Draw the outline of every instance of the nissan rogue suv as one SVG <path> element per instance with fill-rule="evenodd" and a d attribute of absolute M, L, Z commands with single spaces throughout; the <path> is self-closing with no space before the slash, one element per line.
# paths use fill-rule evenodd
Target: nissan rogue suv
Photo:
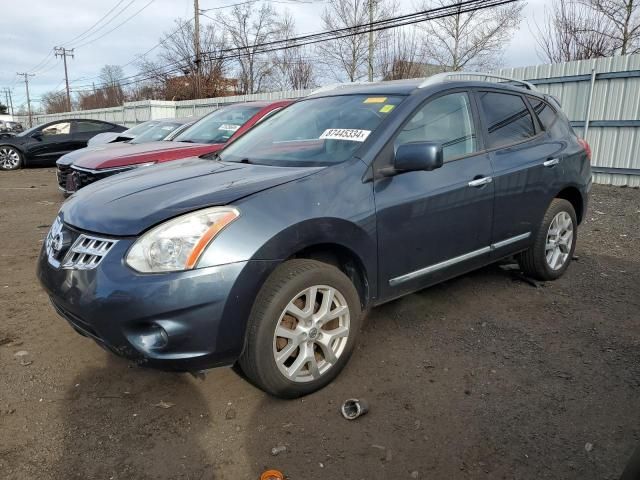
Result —
<path fill-rule="evenodd" d="M 159 369 L 196 372 L 219 366 L 238 365 L 250 381 L 271 394 L 291 399 L 320 389 L 337 376 L 352 354 L 365 310 L 507 257 L 515 256 L 525 274 L 543 281 L 559 278 L 570 265 L 591 185 L 590 152 L 587 143 L 576 136 L 556 100 L 523 81 L 475 81 L 443 73 L 429 79 L 346 86 L 323 90 L 286 107 L 216 154 L 171 162 L 147 171 L 134 170 L 85 187 L 64 203 L 45 240 L 38 263 L 38 275 L 57 312 L 78 331 L 119 355 Z"/>

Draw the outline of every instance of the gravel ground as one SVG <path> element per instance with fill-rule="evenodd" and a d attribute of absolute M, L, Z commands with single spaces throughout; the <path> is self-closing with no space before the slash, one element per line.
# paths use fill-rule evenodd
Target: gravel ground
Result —
<path fill-rule="evenodd" d="M 351 362 L 335 382 L 321 392 L 292 402 L 268 398 L 229 369 L 214 370 L 203 380 L 137 368 L 105 351 L 76 333 L 52 310 L 34 275 L 35 261 L 43 238 L 61 202 L 52 168 L 0 174 L 0 272 L 0 477 L 8 479 L 256 479 L 265 468 L 278 468 L 290 479 L 581 479 L 617 479 L 640 438 L 640 190 L 595 186 L 586 223 L 581 228 L 575 260 L 562 280 L 533 287 L 504 266 L 489 267 L 372 310 Z M 371 407 L 369 415 L 347 423 L 338 413 L 340 401 L 352 397 L 367 398 Z M 287 447 L 280 454 L 272 456 L 273 447 Z"/>

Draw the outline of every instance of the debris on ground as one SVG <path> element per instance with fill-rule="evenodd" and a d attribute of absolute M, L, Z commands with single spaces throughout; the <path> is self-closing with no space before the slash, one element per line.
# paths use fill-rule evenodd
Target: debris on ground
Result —
<path fill-rule="evenodd" d="M 368 404 L 365 400 L 355 399 L 347 399 L 342 405 L 341 412 L 344 418 L 348 420 L 354 420 L 359 417 L 366 414 L 369 409 Z"/>
<path fill-rule="evenodd" d="M 287 447 L 283 445 L 278 445 L 280 446 L 273 447 L 271 450 L 271 455 L 275 456 L 279 455 L 279 454 L 287 451 Z"/>
<path fill-rule="evenodd" d="M 260 480 L 284 480 L 284 476 L 281 471 L 275 470 L 268 470 L 264 472 L 260 475 Z"/>
<path fill-rule="evenodd" d="M 155 404 L 152 404 L 153 407 L 161 408 L 163 409 L 167 409 L 171 408 L 176 405 L 175 404 L 170 402 L 165 402 L 161 400 L 161 401 Z"/>
<path fill-rule="evenodd" d="M 32 361 L 28 359 L 29 353 L 28 351 L 24 350 L 20 350 L 13 355 L 20 360 L 20 365 L 24 366 L 28 366 L 32 364 L 33 363 Z"/>
<path fill-rule="evenodd" d="M 586 452 L 591 452 L 593 449 L 593 444 L 589 442 L 587 442 L 584 447 Z"/>
<path fill-rule="evenodd" d="M 225 414 L 225 418 L 228 420 L 231 420 L 236 418 L 237 414 L 235 409 L 228 409 Z"/>

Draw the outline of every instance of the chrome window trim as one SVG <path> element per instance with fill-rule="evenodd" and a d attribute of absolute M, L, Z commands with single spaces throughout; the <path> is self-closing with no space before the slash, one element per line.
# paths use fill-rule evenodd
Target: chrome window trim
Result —
<path fill-rule="evenodd" d="M 530 237 L 531 231 L 526 233 L 512 237 L 506 239 L 492 244 L 486 247 L 463 254 L 423 268 L 391 279 L 389 281 L 389 285 L 393 287 L 406 282 L 448 267 L 495 250 L 509 245 L 526 239 Z"/>

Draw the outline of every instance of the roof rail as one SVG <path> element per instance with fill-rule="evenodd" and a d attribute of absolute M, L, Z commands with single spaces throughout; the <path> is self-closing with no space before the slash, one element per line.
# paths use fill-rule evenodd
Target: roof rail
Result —
<path fill-rule="evenodd" d="M 449 80 L 451 77 L 460 76 L 466 76 L 483 77 L 484 81 L 488 79 L 495 79 L 507 82 L 512 82 L 530 90 L 538 90 L 535 86 L 529 82 L 508 77 L 489 73 L 479 72 L 474 72 L 454 71 L 452 72 L 442 72 L 427 78 L 420 84 L 418 88 L 423 88 L 433 84 Z"/>
<path fill-rule="evenodd" d="M 371 82 L 350 82 L 348 83 L 336 83 L 327 85 L 316 89 L 309 94 L 309 96 L 337 89 L 346 88 L 359 85 L 374 84 Z"/>

